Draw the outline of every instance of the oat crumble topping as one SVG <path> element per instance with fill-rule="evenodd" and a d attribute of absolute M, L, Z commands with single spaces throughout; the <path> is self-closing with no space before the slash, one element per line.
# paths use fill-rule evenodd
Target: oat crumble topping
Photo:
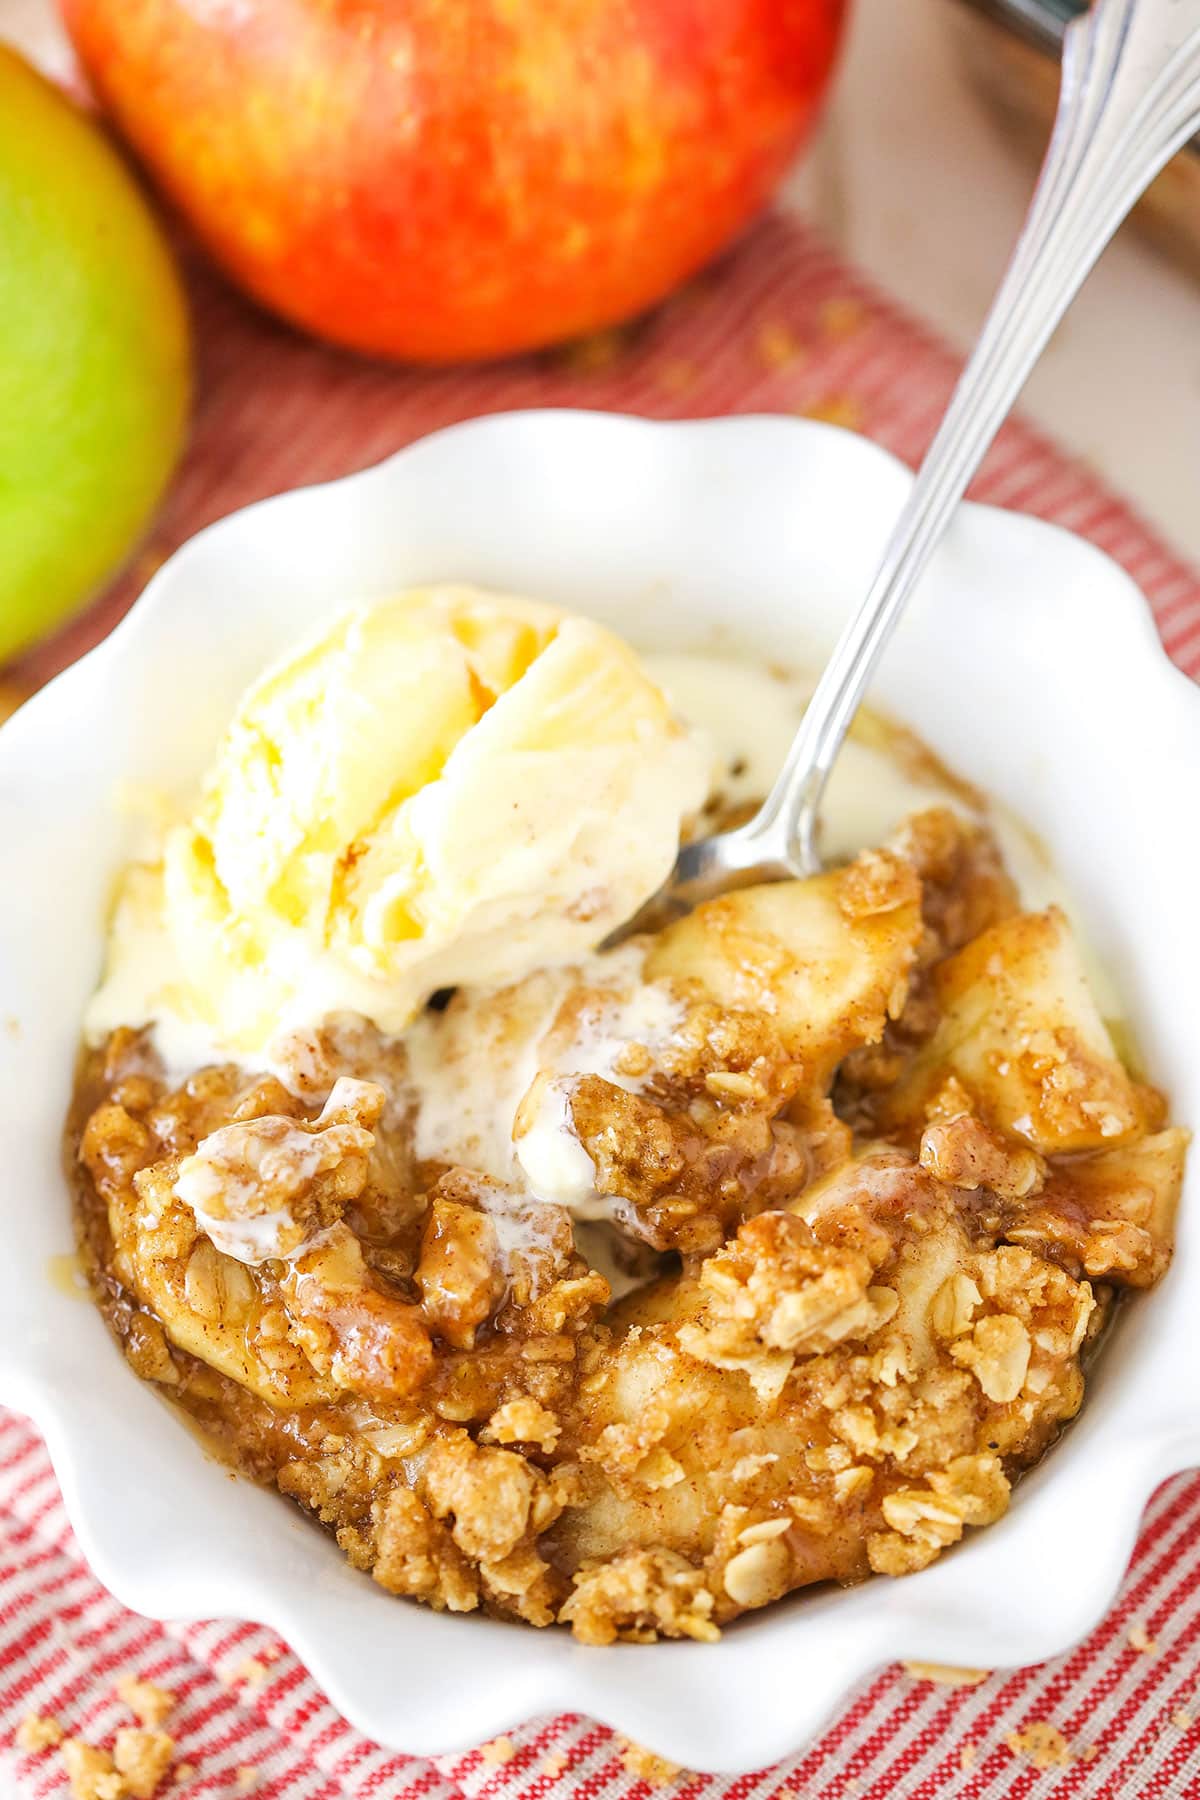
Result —
<path fill-rule="evenodd" d="M 568 1626 L 584 1644 L 717 1638 L 727 1622 L 808 1583 L 908 1575 L 1005 1512 L 1013 1484 L 1080 1408 L 1086 1367 L 1122 1290 L 1150 1286 L 1166 1268 L 1187 1137 L 1121 1062 L 1088 992 L 1072 931 L 1061 912 L 1021 913 L 991 837 L 944 809 L 910 818 L 889 844 L 823 876 L 725 894 L 633 951 L 614 973 L 602 960 L 499 990 L 461 990 L 421 1021 L 422 1053 L 455 1061 L 485 1042 L 514 1081 L 513 1136 L 486 1154 L 451 1110 L 427 1156 L 409 1045 L 347 1015 L 293 1041 L 273 1074 L 220 1065 L 171 1078 L 143 1032 L 120 1028 L 82 1062 L 70 1131 L 83 1261 L 108 1321 L 134 1370 L 186 1409 L 241 1469 L 299 1503 L 384 1590 L 439 1609 Z M 116 1688 L 137 1719 L 109 1754 L 69 1739 L 61 1746 L 77 1800 L 146 1800 L 170 1765 L 170 1691 L 127 1677 Z M 565 1203 L 540 1196 L 529 1168 L 565 1184 L 612 1249 L 604 1268 Z M 22 1747 L 52 1746 L 54 1721 L 25 1721 Z M 268 1669 L 250 1656 L 222 1678 L 258 1686 Z M 1017 1753 L 1046 1755 L 1050 1727 L 1028 1728 Z M 983 1677 L 911 1665 L 928 1680 Z"/>

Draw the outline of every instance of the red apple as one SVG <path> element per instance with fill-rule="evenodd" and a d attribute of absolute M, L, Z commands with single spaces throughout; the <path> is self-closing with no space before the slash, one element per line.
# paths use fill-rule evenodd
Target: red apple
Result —
<path fill-rule="evenodd" d="M 560 340 L 630 317 L 663 296 L 728 242 L 762 206 L 811 126 L 831 70 L 846 0 L 61 0 L 66 23 L 98 97 L 225 269 L 264 303 L 315 333 L 366 351 L 431 362 L 499 355 Z"/>

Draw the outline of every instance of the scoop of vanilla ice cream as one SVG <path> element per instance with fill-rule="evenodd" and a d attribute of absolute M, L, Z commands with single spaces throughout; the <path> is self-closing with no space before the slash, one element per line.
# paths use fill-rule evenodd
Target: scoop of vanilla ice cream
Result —
<path fill-rule="evenodd" d="M 460 587 L 433 587 L 347 611 L 264 674 L 246 693 L 223 739 L 194 815 L 165 829 L 159 860 L 129 869 L 115 907 L 106 974 L 86 1019 L 93 1039 L 119 1024 L 153 1024 L 161 1054 L 183 1067 L 216 1055 L 262 1060 L 280 1033 L 336 1012 L 360 1012 L 387 1033 L 402 1031 L 433 991 L 446 985 L 499 985 L 579 957 L 633 912 L 668 875 L 685 821 L 706 798 L 713 757 L 706 739 L 683 726 L 628 646 L 597 624 L 539 602 Z"/>

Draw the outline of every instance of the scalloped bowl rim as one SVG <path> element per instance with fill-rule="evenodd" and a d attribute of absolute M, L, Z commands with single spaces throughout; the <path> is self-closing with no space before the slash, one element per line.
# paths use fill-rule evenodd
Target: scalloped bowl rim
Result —
<path fill-rule="evenodd" d="M 175 1415 L 124 1368 L 94 1309 L 51 1288 L 37 1259 L 69 1242 L 65 1187 L 45 1122 L 65 1103 L 78 1006 L 97 965 L 102 897 L 125 843 L 98 796 L 155 745 L 167 783 L 185 781 L 249 671 L 299 627 L 295 615 L 417 578 L 472 578 L 555 593 L 646 641 L 639 623 L 676 615 L 657 641 L 731 642 L 777 633 L 796 651 L 812 622 L 787 612 L 802 570 L 824 642 L 863 584 L 911 476 L 881 448 L 827 425 L 759 416 L 662 423 L 616 415 L 558 411 L 496 415 L 443 429 L 360 474 L 265 499 L 203 529 L 160 569 L 133 610 L 107 639 L 33 698 L 0 733 L 0 833 L 26 847 L 29 879 L 0 893 L 0 1046 L 0 1091 L 17 1094 L 3 1134 L 19 1177 L 2 1197 L 18 1250 L 0 1266 L 0 1398 L 30 1413 L 45 1434 L 72 1523 L 96 1575 L 127 1605 L 156 1618 L 235 1616 L 277 1629 L 344 1714 L 370 1737 L 415 1755 L 456 1751 L 545 1711 L 582 1711 L 691 1768 L 745 1771 L 795 1750 L 865 1673 L 896 1657 L 989 1667 L 1033 1662 L 1064 1649 L 1100 1618 L 1123 1572 L 1144 1503 L 1160 1479 L 1200 1459 L 1187 1299 L 1200 1249 L 1186 1199 L 1175 1266 L 1155 1295 L 1126 1310 L 1096 1373 L 1094 1394 L 1064 1443 L 1021 1483 L 1008 1516 L 915 1578 L 797 1596 L 731 1628 L 718 1646 L 586 1649 L 556 1633 L 438 1615 L 383 1595 L 284 1501 L 219 1472 Z M 1130 579 L 1095 548 L 1041 521 L 971 505 L 962 509 L 880 676 L 883 704 L 918 727 L 953 764 L 1017 801 L 1037 825 L 1051 821 L 1107 957 L 1121 967 L 1134 1019 L 1186 1122 L 1200 1117 L 1200 1084 L 1175 1017 L 1200 1007 L 1200 981 L 1180 899 L 1200 883 L 1200 853 L 1178 828 L 1189 769 L 1200 770 L 1200 692 L 1164 657 L 1148 606 Z M 1139 836 L 1156 849 L 1155 882 L 1128 919 L 1137 888 L 1121 857 Z M 1038 718 L 1038 742 L 1012 733 L 1019 703 Z M 1105 776 L 1112 844 L 1106 849 L 1096 775 Z M 43 1126 L 22 1136 L 12 1121 L 42 1106 Z M 196 622 L 198 592 L 226 632 Z M 43 880 L 57 883 L 60 911 L 48 920 Z M 62 931 L 73 907 L 86 944 Z M 1081 679 L 1051 679 L 1056 656 Z M 329 583 L 350 565 L 359 572 L 338 591 Z"/>

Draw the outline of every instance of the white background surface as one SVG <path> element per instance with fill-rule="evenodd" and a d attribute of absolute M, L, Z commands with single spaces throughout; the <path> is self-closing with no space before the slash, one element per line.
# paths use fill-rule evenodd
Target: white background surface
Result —
<path fill-rule="evenodd" d="M 979 324 L 1024 208 L 1033 172 L 1001 135 L 959 70 L 945 22 L 953 0 L 859 0 L 833 112 L 817 155 L 792 182 L 790 192 L 879 283 L 965 349 Z M 1110 251 L 1044 358 L 1028 389 L 1026 409 L 1137 503 L 1177 546 L 1200 559 L 1200 287 L 1128 233 Z M 0 0 L 0 36 L 20 43 L 53 67 L 65 54 L 51 0 Z"/>

